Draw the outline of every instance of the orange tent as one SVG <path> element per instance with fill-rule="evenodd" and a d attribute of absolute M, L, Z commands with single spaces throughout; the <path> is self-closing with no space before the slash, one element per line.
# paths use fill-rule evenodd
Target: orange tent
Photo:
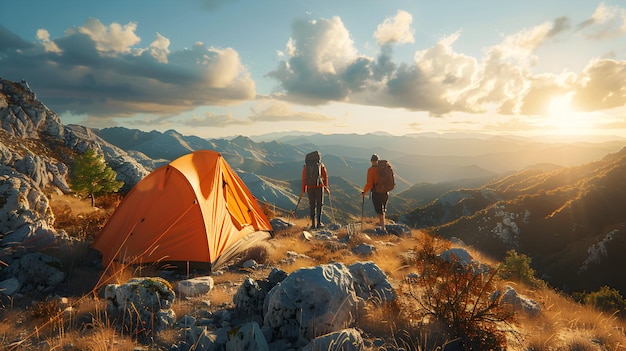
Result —
<path fill-rule="evenodd" d="M 128 263 L 167 262 L 194 262 L 209 263 L 209 269 L 214 269 L 254 243 L 270 237 L 271 225 L 247 187 L 218 152 L 204 150 L 185 155 L 162 167 L 155 170 L 135 185 L 125 197 L 108 221 L 91 247 L 101 252 L 103 264 L 107 265 L 113 261 Z"/>

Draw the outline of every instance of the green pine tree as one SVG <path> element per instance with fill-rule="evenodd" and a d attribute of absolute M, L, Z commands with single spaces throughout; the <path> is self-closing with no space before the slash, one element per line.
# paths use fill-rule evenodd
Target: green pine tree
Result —
<path fill-rule="evenodd" d="M 95 206 L 95 196 L 118 191 L 124 184 L 124 182 L 116 180 L 117 174 L 114 170 L 107 165 L 103 155 L 99 155 L 94 149 L 88 149 L 83 154 L 76 157 L 71 174 L 72 189 L 79 194 L 88 194 L 91 198 L 92 206 Z"/>

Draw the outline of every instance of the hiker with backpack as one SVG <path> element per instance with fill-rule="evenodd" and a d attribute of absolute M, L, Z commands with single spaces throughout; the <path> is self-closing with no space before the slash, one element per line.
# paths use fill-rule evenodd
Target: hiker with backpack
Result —
<path fill-rule="evenodd" d="M 367 172 L 367 179 L 362 194 L 363 202 L 367 192 L 371 190 L 371 198 L 378 220 L 378 225 L 376 228 L 376 233 L 386 233 L 385 222 L 385 218 L 389 196 L 389 192 L 395 187 L 395 177 L 390 163 L 385 160 L 379 160 L 379 156 L 376 154 L 371 155 L 371 166 Z"/>
<path fill-rule="evenodd" d="M 321 161 L 321 156 L 318 151 L 313 151 L 305 156 L 305 164 L 302 171 L 302 191 L 299 198 L 301 198 L 306 191 L 309 199 L 309 205 L 311 224 L 311 229 L 323 227 L 322 218 L 323 194 L 324 190 L 327 194 L 331 194 L 328 185 L 328 174 L 325 166 Z"/>

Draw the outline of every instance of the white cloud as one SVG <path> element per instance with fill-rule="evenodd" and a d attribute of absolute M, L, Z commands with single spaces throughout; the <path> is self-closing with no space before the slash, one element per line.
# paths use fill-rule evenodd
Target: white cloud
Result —
<path fill-rule="evenodd" d="M 573 102 L 578 109 L 585 111 L 602 110 L 626 106 L 626 79 L 626 61 L 621 61 L 606 59 L 598 59 L 589 63 L 587 67 L 578 75 L 576 85 L 576 92 Z"/>
<path fill-rule="evenodd" d="M 25 50 L 7 50 L 0 58 L 0 76 L 21 79 L 27 76 L 32 87 L 42 96 L 46 96 L 46 102 L 56 113 L 108 117 L 129 117 L 139 113 L 169 116 L 207 105 L 229 105 L 256 98 L 256 86 L 236 51 L 230 48 L 209 48 L 198 42 L 190 49 L 169 51 L 170 40 L 159 33 L 149 47 L 139 47 L 140 39 L 135 33 L 137 25 L 132 23 L 123 26 L 115 23 L 105 27 L 97 18 L 87 20 L 84 26 L 67 30 L 61 38 L 51 38 L 47 30 L 42 29 L 37 32 L 39 42 Z M 52 51 L 57 55 L 48 55 Z"/>
<path fill-rule="evenodd" d="M 55 43 L 50 40 L 50 35 L 48 31 L 44 29 L 41 29 L 37 30 L 36 35 L 37 39 L 41 42 L 41 44 L 46 52 L 60 53 L 61 51 Z"/>
<path fill-rule="evenodd" d="M 170 52 L 169 50 L 170 40 L 157 32 L 157 37 L 150 45 L 150 53 L 158 62 L 163 63 L 168 63 L 168 57 L 167 57 Z"/>
<path fill-rule="evenodd" d="M 347 95 L 350 88 L 344 82 L 342 76 L 351 73 L 350 68 L 358 59 L 352 38 L 339 17 L 309 21 L 301 20 L 294 21 L 293 27 L 293 33 L 287 44 L 285 60 L 281 61 L 278 68 L 267 75 L 276 78 L 290 94 L 290 99 L 306 101 L 312 104 L 334 100 L 340 101 Z"/>
<path fill-rule="evenodd" d="M 477 58 L 455 51 L 453 45 L 462 38 L 460 31 L 444 37 L 432 47 L 416 50 L 413 63 L 394 62 L 390 43 L 411 42 L 411 15 L 400 10 L 395 17 L 386 19 L 377 29 L 375 36 L 381 46 L 380 54 L 375 58 L 357 54 L 352 40 L 326 41 L 339 33 L 341 38 L 351 38 L 340 19 L 298 22 L 294 26 L 294 34 L 287 44 L 286 56 L 269 76 L 279 80 L 282 90 L 273 96 L 282 100 L 314 105 L 321 105 L 332 101 L 400 108 L 412 111 L 426 111 L 435 116 L 444 116 L 452 112 L 481 113 L 491 111 L 502 114 L 526 116 L 542 115 L 554 97 L 572 93 L 572 104 L 585 110 L 623 107 L 626 101 L 623 83 L 626 79 L 625 60 L 594 59 L 582 72 L 535 73 L 541 49 L 566 40 L 576 40 L 569 18 L 561 17 L 505 36 L 499 43 L 485 48 L 483 57 Z M 603 29 L 614 29 L 624 25 L 624 10 L 600 5 L 593 16 L 594 20 L 583 29 L 589 33 Z"/>
<path fill-rule="evenodd" d="M 240 58 L 237 52 L 230 48 L 221 49 L 215 48 L 210 48 L 209 51 L 215 55 L 212 56 L 206 55 L 202 58 L 207 59 L 201 63 L 207 67 L 206 72 L 210 72 L 207 78 L 207 82 L 210 82 L 211 86 L 215 88 L 225 88 L 237 83 L 237 82 L 240 77 L 246 80 L 250 83 L 254 83 L 249 78 L 249 74 L 242 65 Z"/>
<path fill-rule="evenodd" d="M 393 18 L 386 18 L 383 23 L 378 26 L 374 35 L 379 45 L 383 45 L 396 43 L 401 44 L 410 43 L 414 43 L 414 29 L 411 27 L 413 18 L 411 14 L 405 11 L 399 10 Z"/>
<path fill-rule="evenodd" d="M 95 18 L 88 18 L 83 26 L 75 28 L 71 28 L 66 31 L 66 35 L 69 36 L 76 34 L 83 34 L 89 36 L 94 42 L 98 51 L 114 54 L 125 53 L 129 53 L 132 47 L 140 42 L 140 38 L 134 33 L 137 27 L 136 23 L 131 22 L 125 25 L 113 22 L 108 28 L 99 20 Z"/>
<path fill-rule="evenodd" d="M 579 28 L 587 38 L 597 40 L 604 40 L 619 37 L 626 33 L 626 9 L 616 6 L 608 6 L 603 3 L 600 3 L 590 18 L 579 24 Z"/>
<path fill-rule="evenodd" d="M 538 47 L 544 43 L 551 33 L 552 27 L 552 23 L 546 23 L 527 29 L 506 37 L 500 44 L 490 48 L 490 55 L 497 55 L 502 60 L 510 60 L 516 64 L 526 68 L 533 64 L 536 59 L 534 54 Z"/>

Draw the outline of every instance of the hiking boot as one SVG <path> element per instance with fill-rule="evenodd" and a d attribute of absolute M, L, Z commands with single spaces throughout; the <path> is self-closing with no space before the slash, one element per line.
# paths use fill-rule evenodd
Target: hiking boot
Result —
<path fill-rule="evenodd" d="M 317 224 L 317 228 L 323 228 L 324 226 L 324 224 L 320 222 Z"/>
<path fill-rule="evenodd" d="M 375 230 L 376 234 L 386 234 L 388 233 L 386 229 L 385 228 L 385 227 L 376 226 Z"/>

